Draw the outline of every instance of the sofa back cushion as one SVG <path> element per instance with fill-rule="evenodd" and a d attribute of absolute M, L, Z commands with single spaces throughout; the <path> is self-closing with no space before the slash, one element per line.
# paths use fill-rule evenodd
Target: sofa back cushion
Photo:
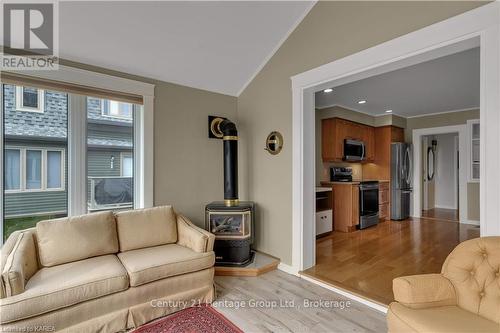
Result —
<path fill-rule="evenodd" d="M 173 243 L 177 243 L 177 229 L 175 212 L 171 206 L 163 206 L 158 207 L 120 212 L 116 214 L 117 226 L 120 249 L 121 252 L 137 249 Z"/>
<path fill-rule="evenodd" d="M 39 251 L 40 264 L 45 267 L 48 267 L 84 259 L 96 256 L 104 255 L 118 252 L 118 242 L 115 219 L 112 212 L 102 212 L 79 216 L 62 218 L 38 222 L 36 226 Z"/>
<path fill-rule="evenodd" d="M 466 310 L 477 314 L 487 319 L 500 323 L 500 236 L 491 236 L 468 240 L 461 243 L 455 248 L 447 258 L 442 268 L 442 274 L 451 281 L 455 289 L 457 296 L 458 306 Z"/>

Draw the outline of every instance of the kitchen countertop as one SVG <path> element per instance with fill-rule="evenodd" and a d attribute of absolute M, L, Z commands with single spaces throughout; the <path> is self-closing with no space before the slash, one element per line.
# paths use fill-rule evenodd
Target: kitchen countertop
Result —
<path fill-rule="evenodd" d="M 319 183 L 323 186 L 341 185 L 345 184 L 350 185 L 359 185 L 361 181 L 359 180 L 354 180 L 350 182 L 332 181 L 322 181 Z M 388 180 L 375 180 L 378 181 L 380 183 L 387 183 L 390 181 Z M 365 180 L 361 180 L 364 181 L 373 181 L 373 179 L 367 179 Z"/>
<path fill-rule="evenodd" d="M 316 188 L 316 192 L 328 192 L 332 191 L 332 187 L 328 186 L 330 187 L 323 187 L 317 186 Z"/>

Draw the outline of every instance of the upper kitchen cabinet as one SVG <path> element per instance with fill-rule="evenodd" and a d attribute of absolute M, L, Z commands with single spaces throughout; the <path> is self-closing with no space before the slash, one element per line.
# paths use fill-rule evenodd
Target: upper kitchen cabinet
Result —
<path fill-rule="evenodd" d="M 323 161 L 327 162 L 342 161 L 344 156 L 344 139 L 350 139 L 364 142 L 365 148 L 365 161 L 372 162 L 375 158 L 375 131 L 373 127 L 353 122 L 339 118 L 322 119 L 322 157 Z"/>
<path fill-rule="evenodd" d="M 404 129 L 399 127 L 392 126 L 390 127 L 391 131 L 391 142 L 405 142 L 404 133 Z"/>

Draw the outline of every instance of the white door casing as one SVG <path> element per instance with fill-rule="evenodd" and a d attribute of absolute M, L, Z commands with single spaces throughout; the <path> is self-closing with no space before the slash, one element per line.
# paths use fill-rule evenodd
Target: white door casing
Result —
<path fill-rule="evenodd" d="M 314 221 L 314 175 L 315 165 L 314 92 L 354 81 L 427 60 L 436 58 L 441 50 L 458 45 L 456 52 L 466 44 L 479 40 L 481 51 L 481 98 L 480 102 L 481 136 L 481 167 L 480 176 L 481 188 L 480 193 L 481 235 L 500 235 L 500 176 L 497 171 L 500 170 L 500 106 L 500 2 L 494 2 L 354 54 L 291 77 L 292 89 L 293 170 L 292 175 L 293 187 L 292 208 L 293 212 L 292 263 L 290 271 L 295 273 L 313 266 L 315 262 Z"/>

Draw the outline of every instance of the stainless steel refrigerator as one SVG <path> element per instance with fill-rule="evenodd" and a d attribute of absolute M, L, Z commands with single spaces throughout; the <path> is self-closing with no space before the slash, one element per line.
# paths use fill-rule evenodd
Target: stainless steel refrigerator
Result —
<path fill-rule="evenodd" d="M 412 145 L 405 143 L 392 143 L 391 146 L 391 220 L 402 220 L 408 218 L 410 215 L 410 201 L 412 189 L 413 168 Z"/>

